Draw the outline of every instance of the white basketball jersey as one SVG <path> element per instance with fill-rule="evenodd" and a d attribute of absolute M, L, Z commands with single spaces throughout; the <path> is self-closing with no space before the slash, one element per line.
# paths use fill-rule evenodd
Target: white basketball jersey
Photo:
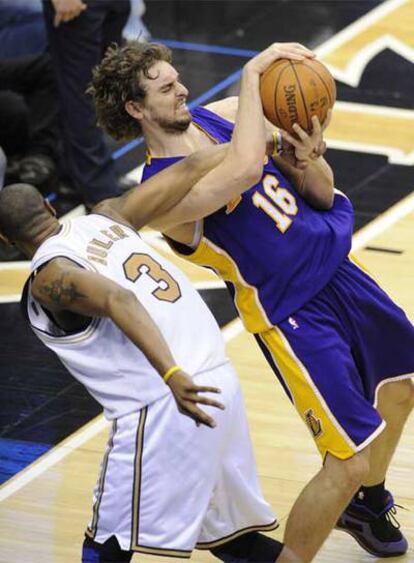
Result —
<path fill-rule="evenodd" d="M 226 362 L 224 342 L 218 326 L 210 311 L 184 274 L 146 244 L 132 228 L 101 215 L 92 214 L 74 219 L 64 225 L 59 233 L 49 238 L 40 246 L 32 260 L 31 267 L 32 277 L 41 265 L 58 256 L 69 258 L 81 266 L 105 276 L 127 289 L 133 291 L 160 330 L 169 346 L 175 360 L 188 374 L 193 375 L 212 369 Z M 30 323 L 38 337 L 52 350 L 56 353 L 74 377 L 84 384 L 93 397 L 102 405 L 108 418 L 116 418 L 143 407 L 170 392 L 160 376 L 137 347 L 131 342 L 109 318 L 96 318 L 83 330 L 74 334 L 65 332 L 57 326 L 31 294 L 29 279 L 28 286 L 27 310 Z"/>

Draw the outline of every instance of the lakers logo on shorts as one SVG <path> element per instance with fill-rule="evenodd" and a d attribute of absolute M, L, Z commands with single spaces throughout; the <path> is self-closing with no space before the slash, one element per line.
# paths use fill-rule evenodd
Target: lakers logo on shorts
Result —
<path fill-rule="evenodd" d="M 318 438 L 323 432 L 321 421 L 321 420 L 316 417 L 313 413 L 313 409 L 308 409 L 304 414 L 306 424 L 309 427 L 314 438 Z"/>

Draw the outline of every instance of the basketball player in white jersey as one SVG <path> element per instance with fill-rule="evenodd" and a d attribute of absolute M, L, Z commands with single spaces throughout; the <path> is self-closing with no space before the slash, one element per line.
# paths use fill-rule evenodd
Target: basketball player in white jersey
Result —
<path fill-rule="evenodd" d="M 94 497 L 94 508 L 83 549 L 82 562 L 130 561 L 134 552 L 168 556 L 189 557 L 193 548 L 207 549 L 224 562 L 247 562 L 300 561 L 283 545 L 257 532 L 276 528 L 276 521 L 259 488 L 240 389 L 235 372 L 227 360 L 220 331 L 206 306 L 183 274 L 142 241 L 137 230 L 179 202 L 182 215 L 194 221 L 194 208 L 200 216 L 220 208 L 260 178 L 265 151 L 265 128 L 259 93 L 259 76 L 281 53 L 269 48 L 247 64 L 243 73 L 238 119 L 229 147 L 212 147 L 177 163 L 148 181 L 145 190 L 133 190 L 119 200 L 104 203 L 87 216 L 76 218 L 61 226 L 38 192 L 32 186 L 17 184 L 0 191 L 0 231 L 6 240 L 17 245 L 31 260 L 31 272 L 23 294 L 24 309 L 32 329 L 100 403 L 113 426 Z"/>

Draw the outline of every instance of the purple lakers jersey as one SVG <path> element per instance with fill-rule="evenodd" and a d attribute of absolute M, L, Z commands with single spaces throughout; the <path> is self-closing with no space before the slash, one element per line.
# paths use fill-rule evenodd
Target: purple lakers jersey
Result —
<path fill-rule="evenodd" d="M 187 260 L 214 269 L 230 288 L 235 304 L 247 330 L 256 333 L 266 330 L 291 315 L 317 294 L 331 279 L 351 248 L 353 213 L 351 204 L 347 197 L 339 192 L 335 194 L 333 207 L 327 211 L 320 211 L 313 208 L 303 199 L 270 159 L 266 159 L 261 180 L 224 208 L 205 218 L 203 236 L 196 250 L 183 249 L 182 245 L 176 245 L 173 249 Z M 204 108 L 199 107 L 192 111 L 194 123 L 218 143 L 228 142 L 232 136 L 233 124 Z M 181 157 L 168 158 L 149 158 L 143 173 L 143 181 L 176 161 Z"/>

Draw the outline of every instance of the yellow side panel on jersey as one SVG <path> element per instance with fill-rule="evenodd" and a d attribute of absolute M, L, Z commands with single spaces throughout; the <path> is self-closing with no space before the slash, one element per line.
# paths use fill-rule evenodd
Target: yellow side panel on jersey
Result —
<path fill-rule="evenodd" d="M 285 383 L 289 390 L 296 409 L 310 430 L 323 459 L 328 452 L 343 460 L 351 457 L 358 451 L 357 447 L 336 420 L 305 367 L 296 356 L 281 330 L 276 327 L 259 335 L 263 343 L 270 353 Z"/>
<path fill-rule="evenodd" d="M 197 248 L 191 255 L 185 255 L 180 253 L 173 247 L 174 252 L 184 259 L 199 265 L 213 268 L 222 279 L 232 283 L 235 289 L 235 304 L 246 328 L 249 332 L 256 333 L 269 329 L 272 325 L 267 316 L 260 302 L 257 290 L 255 287 L 249 285 L 243 278 L 234 260 L 223 250 L 204 237 Z"/>

